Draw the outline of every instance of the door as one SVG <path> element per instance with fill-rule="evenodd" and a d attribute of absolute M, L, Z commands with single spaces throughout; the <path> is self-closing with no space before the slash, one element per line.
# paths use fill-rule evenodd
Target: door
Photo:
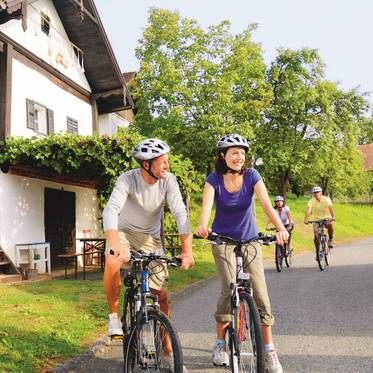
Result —
<path fill-rule="evenodd" d="M 44 199 L 44 213 L 45 233 L 46 241 L 50 243 L 51 263 L 54 267 L 62 265 L 62 260 L 58 256 L 58 255 L 67 253 L 69 251 L 75 251 L 75 225 L 76 221 L 75 214 L 75 193 L 58 190 L 57 189 L 45 188 Z"/>

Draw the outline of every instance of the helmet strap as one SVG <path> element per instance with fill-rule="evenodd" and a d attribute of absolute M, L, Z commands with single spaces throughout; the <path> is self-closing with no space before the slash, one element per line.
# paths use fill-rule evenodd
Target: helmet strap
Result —
<path fill-rule="evenodd" d="M 143 162 L 141 162 L 141 168 L 142 168 L 152 177 L 157 180 L 159 180 L 159 178 L 155 176 L 151 170 L 151 168 L 152 160 L 149 160 L 147 161 L 149 165 L 149 169 L 147 169 L 143 166 Z"/>

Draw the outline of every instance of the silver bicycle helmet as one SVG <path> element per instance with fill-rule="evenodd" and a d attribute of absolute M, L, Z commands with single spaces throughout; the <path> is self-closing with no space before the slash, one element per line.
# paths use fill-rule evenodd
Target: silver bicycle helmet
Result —
<path fill-rule="evenodd" d="M 158 157 L 170 152 L 170 148 L 166 143 L 161 140 L 153 138 L 149 138 L 142 141 L 137 145 L 135 147 L 132 151 L 132 156 L 138 160 L 142 161 L 143 160 L 151 160 Z"/>
<path fill-rule="evenodd" d="M 322 192 L 322 188 L 319 186 L 314 186 L 312 189 L 312 193 Z"/>
<path fill-rule="evenodd" d="M 248 143 L 246 139 L 240 135 L 236 134 L 228 134 L 221 138 L 218 142 L 216 146 L 216 150 L 219 151 L 223 149 L 227 149 L 228 148 L 237 146 L 238 147 L 242 147 L 246 150 L 250 149 Z"/>
<path fill-rule="evenodd" d="M 281 196 L 279 195 L 274 198 L 274 202 L 280 201 L 284 201 L 284 198 Z"/>

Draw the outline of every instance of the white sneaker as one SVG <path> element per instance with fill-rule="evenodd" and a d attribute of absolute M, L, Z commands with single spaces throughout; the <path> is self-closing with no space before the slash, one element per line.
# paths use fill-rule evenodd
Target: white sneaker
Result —
<path fill-rule="evenodd" d="M 265 353 L 265 359 L 266 367 L 269 372 L 270 373 L 282 373 L 283 371 L 282 367 L 278 359 L 277 353 L 276 350 L 270 350 Z"/>
<path fill-rule="evenodd" d="M 212 353 L 213 357 L 213 364 L 219 366 L 229 366 L 229 357 L 227 352 L 226 351 L 226 345 L 224 344 L 219 343 L 214 345 Z"/>
<path fill-rule="evenodd" d="M 173 354 L 168 354 L 170 355 L 161 355 L 161 363 L 163 367 L 164 368 L 172 372 L 174 371 L 174 359 Z M 188 372 L 187 368 L 183 365 L 183 373 L 188 373 Z"/>
<path fill-rule="evenodd" d="M 108 335 L 109 337 L 118 336 L 123 336 L 122 323 L 118 317 L 119 316 L 115 313 L 111 313 L 113 314 L 109 314 L 108 331 Z"/>

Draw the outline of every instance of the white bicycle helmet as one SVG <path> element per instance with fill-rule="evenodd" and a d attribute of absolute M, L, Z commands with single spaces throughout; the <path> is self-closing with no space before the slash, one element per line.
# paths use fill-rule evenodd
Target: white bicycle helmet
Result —
<path fill-rule="evenodd" d="M 170 150 L 169 146 L 161 140 L 153 138 L 148 138 L 150 139 L 143 140 L 137 145 L 135 147 L 132 151 L 133 157 L 140 161 L 145 160 L 151 160 L 158 157 L 163 155 L 169 152 Z"/>
<path fill-rule="evenodd" d="M 221 138 L 218 142 L 216 146 L 216 150 L 219 151 L 223 149 L 227 149 L 228 148 L 237 146 L 242 147 L 246 150 L 250 149 L 248 143 L 246 139 L 240 135 L 236 134 L 228 134 Z"/>
<path fill-rule="evenodd" d="M 284 198 L 281 196 L 279 195 L 274 198 L 274 202 L 280 201 L 284 201 Z"/>
<path fill-rule="evenodd" d="M 312 189 L 312 193 L 322 192 L 322 188 L 319 186 L 314 186 Z"/>

